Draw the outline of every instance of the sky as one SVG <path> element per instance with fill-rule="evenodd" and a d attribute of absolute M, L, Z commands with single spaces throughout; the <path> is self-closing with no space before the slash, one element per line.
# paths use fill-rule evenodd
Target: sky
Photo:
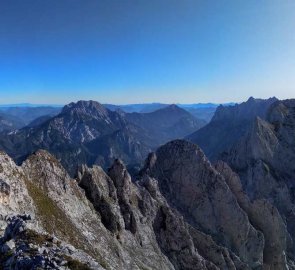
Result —
<path fill-rule="evenodd" d="M 158 102 L 168 103 L 229 102 L 239 102 L 245 100 L 250 96 L 265 98 L 275 96 L 281 99 L 295 98 L 295 0 L 142 0 L 0 0 L 0 104 L 28 102 L 45 104 L 62 104 L 82 99 L 87 100 L 91 99 L 106 103 L 120 104 Z"/>

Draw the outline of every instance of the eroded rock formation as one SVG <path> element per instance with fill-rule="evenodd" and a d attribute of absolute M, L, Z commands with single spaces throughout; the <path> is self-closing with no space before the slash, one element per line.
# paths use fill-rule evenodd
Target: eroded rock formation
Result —
<path fill-rule="evenodd" d="M 124 163 L 117 159 L 106 173 L 100 166 L 81 166 L 75 179 L 71 178 L 59 162 L 46 151 L 40 150 L 26 159 L 22 166 L 18 166 L 4 153 L 0 154 L 1 164 L 0 176 L 1 182 L 1 196 L 6 199 L 0 203 L 1 215 L 1 225 L 0 256 L 1 264 L 9 269 L 15 264 L 15 269 L 69 269 L 72 264 L 84 269 L 154 269 L 201 270 L 268 269 L 272 270 L 293 269 L 292 250 L 292 235 L 278 206 L 265 198 L 252 198 L 245 191 L 239 176 L 225 162 L 219 162 L 213 166 L 198 146 L 186 141 L 176 140 L 161 147 L 149 156 L 137 179 L 132 179 Z"/>

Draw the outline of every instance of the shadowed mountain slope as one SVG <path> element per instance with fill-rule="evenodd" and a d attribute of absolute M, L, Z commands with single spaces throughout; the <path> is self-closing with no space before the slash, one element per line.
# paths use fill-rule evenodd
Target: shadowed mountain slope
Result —
<path fill-rule="evenodd" d="M 182 138 L 188 134 L 200 128 L 205 125 L 205 121 L 198 119 L 194 117 L 189 113 L 176 105 L 171 105 L 150 113 L 135 113 L 125 114 L 128 121 L 144 129 L 147 133 L 151 135 L 157 145 L 164 143 L 170 140 L 178 138 Z"/>
<path fill-rule="evenodd" d="M 284 220 L 291 238 L 294 239 L 295 217 L 294 213 L 295 207 L 294 187 L 295 173 L 295 100 L 285 100 L 283 101 L 278 101 L 272 104 L 264 120 L 257 117 L 246 134 L 227 151 L 223 153 L 221 157 L 238 173 L 241 178 L 244 190 L 249 194 L 250 198 L 265 199 L 277 207 Z M 294 259 L 294 240 L 288 242 L 291 254 Z"/>
<path fill-rule="evenodd" d="M 214 160 L 218 159 L 218 155 L 222 152 L 228 149 L 243 136 L 247 132 L 256 116 L 264 119 L 269 108 L 277 100 L 276 98 L 272 98 L 265 100 L 251 98 L 246 102 L 232 106 L 219 106 L 216 111 L 210 123 L 185 138 L 199 145 L 210 159 Z"/>

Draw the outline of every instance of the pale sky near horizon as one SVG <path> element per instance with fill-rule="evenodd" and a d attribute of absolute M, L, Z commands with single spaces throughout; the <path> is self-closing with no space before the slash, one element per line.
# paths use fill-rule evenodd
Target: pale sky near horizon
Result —
<path fill-rule="evenodd" d="M 168 103 L 229 102 L 239 102 L 245 100 L 250 96 L 265 98 L 275 96 L 281 99 L 295 98 L 295 0 L 148 0 L 53 0 L 49 1 L 31 0 L 0 0 L 0 103 L 31 103 L 62 104 L 82 99 L 87 100 L 91 99 L 106 103 L 122 104 L 156 102 Z"/>

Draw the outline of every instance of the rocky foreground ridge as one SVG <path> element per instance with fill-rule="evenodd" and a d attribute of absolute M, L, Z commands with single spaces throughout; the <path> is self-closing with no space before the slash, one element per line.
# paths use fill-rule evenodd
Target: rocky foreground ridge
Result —
<path fill-rule="evenodd" d="M 180 140 L 167 143 L 149 156 L 137 179 L 132 179 L 122 161 L 116 160 L 106 173 L 100 166 L 81 166 L 75 179 L 71 178 L 58 161 L 46 151 L 40 150 L 26 159 L 22 165 L 18 166 L 4 153 L 0 153 L 0 227 L 1 231 L 0 246 L 0 264 L 3 269 L 136 269 L 140 270 L 155 269 L 203 269 L 207 270 L 228 269 L 265 269 L 269 270 L 294 269 L 291 245 L 292 237 L 286 227 L 286 222 L 274 204 L 265 198 L 252 199 L 243 190 L 239 176 L 224 162 L 212 165 L 199 147 L 192 143 Z"/>

